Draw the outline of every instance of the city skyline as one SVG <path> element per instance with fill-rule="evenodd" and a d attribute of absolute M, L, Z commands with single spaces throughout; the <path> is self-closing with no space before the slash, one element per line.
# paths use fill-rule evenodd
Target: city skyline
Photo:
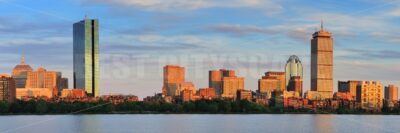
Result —
<path fill-rule="evenodd" d="M 215 22 L 200 22 L 200 28 L 186 29 L 175 25 L 175 30 L 156 23 L 165 21 L 170 24 L 167 20 L 180 18 L 161 18 L 164 20 L 152 20 L 146 19 L 136 23 L 122 13 L 114 17 L 108 14 L 87 13 L 92 18 L 99 18 L 103 24 L 100 30 L 104 35 L 100 37 L 101 61 L 101 94 L 117 93 L 122 94 L 133 94 L 143 97 L 158 92 L 162 86 L 162 66 L 169 64 L 176 64 L 187 68 L 187 79 L 195 84 L 197 88 L 203 88 L 208 86 L 207 71 L 222 68 L 235 70 L 239 75 L 245 77 L 245 89 L 257 90 L 257 80 L 266 71 L 284 71 L 284 65 L 287 58 L 293 54 L 298 55 L 302 61 L 304 69 L 304 91 L 309 90 L 309 51 L 311 34 L 318 28 L 320 19 L 324 20 L 326 29 L 334 33 L 335 45 L 335 74 L 333 91 L 337 90 L 336 84 L 338 80 L 379 80 L 385 84 L 399 84 L 399 80 L 394 76 L 400 73 L 398 59 L 400 55 L 396 40 L 390 40 L 390 29 L 378 29 L 382 22 L 370 27 L 366 23 L 344 25 L 329 18 L 315 16 L 313 19 L 304 17 L 308 20 L 294 20 L 271 22 L 267 24 L 255 24 L 247 21 L 241 23 L 240 18 L 255 18 L 255 16 L 240 15 L 236 17 L 227 17 L 235 20 L 227 24 L 222 20 Z M 70 86 L 72 86 L 72 38 L 71 21 L 81 20 L 86 12 L 82 11 L 82 13 L 70 14 L 72 19 L 67 20 L 47 14 L 35 12 L 31 14 L 47 18 L 49 22 L 35 26 L 34 23 L 27 32 L 44 33 L 40 36 L 25 36 L 12 30 L 18 30 L 18 26 L 3 24 L 9 30 L 3 30 L 15 37 L 15 41 L 8 41 L 3 34 L 2 50 L 8 50 L 2 54 L 10 58 L 1 60 L 0 73 L 8 73 L 19 62 L 19 58 L 25 53 L 28 64 L 35 68 L 42 65 L 52 70 L 60 71 L 70 79 Z M 143 19 L 158 14 L 169 16 L 182 16 L 184 20 L 169 20 L 180 24 L 189 21 L 189 25 L 195 23 L 186 19 L 190 13 L 171 13 L 167 11 L 158 11 L 148 7 L 138 7 L 133 3 L 130 10 L 120 7 L 124 10 L 142 11 L 145 15 Z M 119 7 L 119 3 L 96 3 L 92 5 L 88 3 L 61 2 L 72 7 L 94 12 L 89 7 L 101 7 L 110 6 L 109 8 Z M 350 15 L 339 12 L 329 14 L 332 10 L 327 10 L 321 13 L 347 19 L 350 23 L 357 20 L 348 20 L 348 17 L 359 17 L 368 21 L 365 14 Z M 231 11 L 244 10 L 250 12 L 254 11 L 237 5 L 232 7 L 206 7 L 218 10 L 226 10 Z M 193 9 L 181 9 L 200 14 L 204 13 L 205 18 L 219 16 L 208 13 L 201 6 Z M 353 12 L 370 7 L 373 3 L 357 1 L 364 4 L 356 7 Z M 30 8 L 39 11 L 53 10 L 40 6 L 34 6 Z M 197 66 L 192 64 L 187 54 L 192 54 L 194 64 L 208 62 L 203 65 Z M 129 20 L 130 25 L 112 27 L 121 24 L 121 20 Z M 277 18 L 281 13 L 276 14 L 262 15 L 266 18 Z M 146 59 L 144 66 L 137 66 L 136 61 Z M 240 59 L 238 61 L 230 61 L 226 56 Z M 10 2 L 9 5 L 24 5 L 19 2 Z M 394 32 L 399 26 L 389 24 Z M 366 35 L 371 35 L 370 41 L 364 41 Z M 54 58 L 42 59 L 50 54 Z M 21 21 L 15 24 L 30 24 Z M 12 10 L 3 6 L 2 10 Z M 22 21 L 29 17 L 21 16 Z M 166 29 L 163 33 L 157 28 Z M 146 20 L 152 24 L 145 25 Z M 270 30 L 279 26 L 278 30 Z M 288 27 L 287 23 L 295 25 Z M 183 62 L 177 62 L 177 57 Z M 203 31 L 202 27 L 206 27 L 206 31 Z M 26 48 L 33 48 L 34 52 Z M 182 27 L 191 27 L 187 24 Z M 55 49 L 62 49 L 57 51 L 51 51 Z M 39 39 L 42 35 L 46 38 Z M 326 0 L 324 4 L 330 4 Z M 18 11 L 24 9 L 18 7 Z M 367 13 L 379 13 L 373 11 Z M 205 35 L 210 32 L 213 35 Z M 394 13 L 392 19 L 396 18 Z M 49 35 L 54 32 L 58 34 Z M 280 22 L 286 25 L 277 24 Z M 258 20 L 262 23 L 266 21 Z M 169 62 L 167 58 L 172 58 Z M 218 59 L 222 60 L 219 64 Z"/>

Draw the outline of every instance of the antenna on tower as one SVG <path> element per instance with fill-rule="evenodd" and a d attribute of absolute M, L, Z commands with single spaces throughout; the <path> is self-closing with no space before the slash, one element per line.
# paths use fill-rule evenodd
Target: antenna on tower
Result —
<path fill-rule="evenodd" d="M 323 31 L 324 29 L 323 24 L 323 20 L 321 20 L 321 29 L 319 30 Z"/>
<path fill-rule="evenodd" d="M 88 15 L 86 13 L 85 16 L 85 20 L 88 19 Z"/>
<path fill-rule="evenodd" d="M 21 64 L 25 64 L 25 55 L 23 54 L 21 58 Z"/>

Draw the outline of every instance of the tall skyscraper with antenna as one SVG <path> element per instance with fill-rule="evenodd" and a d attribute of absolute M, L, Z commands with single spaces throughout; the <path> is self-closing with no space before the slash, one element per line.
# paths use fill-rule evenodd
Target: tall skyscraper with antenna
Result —
<path fill-rule="evenodd" d="M 74 64 L 73 67 L 74 71 L 73 76 L 74 84 L 74 88 L 84 89 L 90 96 L 99 96 L 99 23 L 97 19 L 90 19 L 85 16 L 85 19 L 73 24 L 73 60 Z"/>
<path fill-rule="evenodd" d="M 323 23 L 321 20 L 321 29 L 313 34 L 313 37 L 311 41 L 311 91 L 317 91 L 320 96 L 321 99 L 332 98 L 333 94 L 333 42 L 332 33 L 324 30 Z"/>

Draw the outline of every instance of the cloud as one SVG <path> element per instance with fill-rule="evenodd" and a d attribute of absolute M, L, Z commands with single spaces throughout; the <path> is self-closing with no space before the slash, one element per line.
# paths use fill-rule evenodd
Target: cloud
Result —
<path fill-rule="evenodd" d="M 57 45 L 69 43 L 72 45 L 72 38 L 70 37 L 65 37 L 61 36 L 57 37 L 29 37 L 9 38 L 4 38 L 0 39 L 0 46 L 17 46 L 34 45 Z"/>
<path fill-rule="evenodd" d="M 188 10 L 196 10 L 200 9 L 220 7 L 225 8 L 242 8 L 240 7 L 257 8 L 262 9 L 268 11 L 267 13 L 279 12 L 282 8 L 276 0 L 80 0 L 85 4 L 98 3 L 111 5 L 116 6 L 121 6 L 126 7 L 137 8 L 149 11 L 155 11 Z"/>
<path fill-rule="evenodd" d="M 371 37 L 373 37 L 378 38 L 391 43 L 400 43 L 400 39 L 397 34 L 393 33 L 382 32 L 372 31 L 374 32 L 370 32 L 369 35 Z"/>
<path fill-rule="evenodd" d="M 226 42 L 223 38 L 211 37 L 200 36 L 188 35 L 169 35 L 147 34 L 141 35 L 126 35 L 110 36 L 103 39 L 104 48 L 108 51 L 117 52 L 121 52 L 125 51 L 130 52 L 135 51 L 144 52 L 142 51 L 151 52 L 172 52 L 182 50 L 190 50 L 186 52 L 194 52 L 192 50 L 211 50 L 217 48 L 226 44 Z"/>
<path fill-rule="evenodd" d="M 355 49 L 349 48 L 351 49 L 345 49 L 340 51 L 340 53 L 336 54 L 336 57 L 340 58 L 338 59 L 352 60 L 356 59 L 361 60 L 359 59 L 366 60 L 370 60 L 375 59 L 382 60 L 395 59 L 399 59 L 400 57 L 400 51 L 392 50 L 377 50 L 359 49 Z"/>

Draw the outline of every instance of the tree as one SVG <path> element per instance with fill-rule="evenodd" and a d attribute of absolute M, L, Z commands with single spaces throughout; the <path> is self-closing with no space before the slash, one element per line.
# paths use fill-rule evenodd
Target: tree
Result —
<path fill-rule="evenodd" d="M 47 112 L 47 103 L 45 101 L 41 100 L 39 100 L 36 104 L 36 113 L 42 114 Z"/>

